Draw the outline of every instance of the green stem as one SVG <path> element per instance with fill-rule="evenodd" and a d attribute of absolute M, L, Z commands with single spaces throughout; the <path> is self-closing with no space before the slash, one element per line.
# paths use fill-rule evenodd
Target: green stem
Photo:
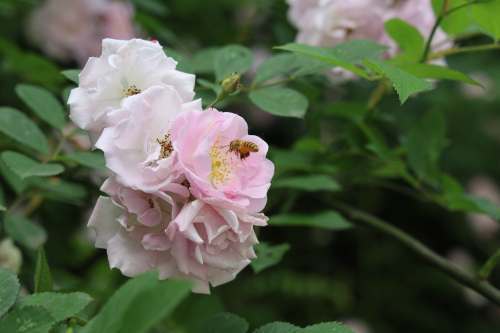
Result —
<path fill-rule="evenodd" d="M 344 204 L 336 203 L 335 205 L 353 220 L 358 222 L 362 225 L 368 226 L 395 239 L 410 249 L 428 263 L 459 283 L 468 287 L 474 290 L 496 304 L 500 306 L 500 291 L 488 282 L 481 280 L 477 277 L 463 270 L 456 265 L 435 253 L 425 245 L 419 241 L 403 231 L 376 217 Z"/>
<path fill-rule="evenodd" d="M 421 63 L 425 63 L 428 59 L 429 54 L 431 49 L 432 42 L 434 38 L 436 32 L 443 19 L 455 12 L 469 6 L 481 3 L 489 2 L 491 0 L 477 0 L 468 2 L 450 9 L 448 9 L 449 0 L 444 0 L 440 13 L 437 17 L 430 34 L 426 42 L 425 46 L 424 51 L 420 60 Z"/>
<path fill-rule="evenodd" d="M 369 98 L 367 105 L 368 110 L 373 110 L 383 98 L 387 90 L 386 85 L 384 80 L 381 80 L 373 91 Z"/>
<path fill-rule="evenodd" d="M 432 28 L 429 36 L 426 42 L 425 46 L 424 51 L 420 60 L 421 64 L 427 61 L 427 58 L 430 51 L 432 42 L 435 34 L 440 24 L 448 11 L 448 4 L 449 4 L 448 0 L 444 0 L 442 6 L 440 13 L 437 17 L 435 22 Z"/>
<path fill-rule="evenodd" d="M 485 263 L 479 272 L 479 278 L 483 280 L 487 280 L 491 274 L 493 270 L 500 262 L 500 249 L 498 249 Z"/>
<path fill-rule="evenodd" d="M 500 49 L 500 44 L 485 44 L 487 45 L 482 45 L 465 47 L 451 48 L 433 53 L 429 55 L 427 59 L 430 60 L 442 58 L 446 56 L 458 54 L 463 53 L 473 52 L 486 51 L 497 49 Z"/>

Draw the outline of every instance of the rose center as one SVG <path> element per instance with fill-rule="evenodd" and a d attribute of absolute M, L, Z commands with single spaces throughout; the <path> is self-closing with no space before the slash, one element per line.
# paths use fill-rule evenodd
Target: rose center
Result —
<path fill-rule="evenodd" d="M 123 92 L 124 96 L 128 97 L 131 96 L 141 93 L 141 90 L 134 85 L 130 85 L 125 89 L 123 89 Z"/>
<path fill-rule="evenodd" d="M 211 161 L 211 171 L 209 177 L 211 183 L 215 186 L 223 185 L 231 178 L 232 170 L 231 160 L 226 151 L 223 147 L 219 146 L 216 142 L 211 148 L 209 154 Z"/>

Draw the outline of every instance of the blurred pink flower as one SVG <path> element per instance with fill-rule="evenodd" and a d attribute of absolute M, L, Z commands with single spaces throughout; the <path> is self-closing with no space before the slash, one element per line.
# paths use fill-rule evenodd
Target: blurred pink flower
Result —
<path fill-rule="evenodd" d="M 107 0 L 46 0 L 44 4 L 33 12 L 28 25 L 28 32 L 33 41 L 38 44 L 41 49 L 50 56 L 63 61 L 74 59 L 81 64 L 85 63 L 89 57 L 98 55 L 101 48 L 101 39 L 106 38 L 129 39 L 134 37 L 135 33 L 132 20 L 133 8 L 130 3 Z"/>
<path fill-rule="evenodd" d="M 97 58 L 91 57 L 79 75 L 79 86 L 71 91 L 68 102 L 70 106 L 70 117 L 80 128 L 88 130 L 95 141 L 104 127 L 115 125 L 115 123 L 109 123 L 107 115 L 121 107 L 123 101 L 132 96 L 137 95 L 149 88 L 155 86 L 170 86 L 176 91 L 182 102 L 189 102 L 193 100 L 195 76 L 176 70 L 176 61 L 167 56 L 159 43 L 138 39 L 134 39 L 126 41 L 110 39 L 103 39 L 102 44 L 102 54 Z"/>
<path fill-rule="evenodd" d="M 469 181 L 468 186 L 468 191 L 473 195 L 487 199 L 496 205 L 500 205 L 500 190 L 493 180 L 487 177 L 481 176 L 476 176 Z M 472 228 L 479 238 L 484 239 L 489 239 L 495 237 L 500 227 L 499 223 L 488 216 L 484 214 L 468 214 L 468 219 L 470 222 Z"/>
<path fill-rule="evenodd" d="M 102 191 L 108 194 L 110 198 L 100 196 L 87 226 L 96 232 L 95 247 L 106 248 L 111 268 L 119 268 L 123 275 L 132 277 L 147 271 L 158 270 L 160 279 L 173 278 L 189 279 L 195 283 L 194 292 L 209 293 L 209 285 L 216 286 L 232 280 L 255 256 L 253 245 L 258 243 L 252 226 L 265 226 L 268 220 L 263 214 L 239 215 L 232 211 L 211 206 L 198 200 L 185 204 L 188 193 L 187 189 L 181 194 L 160 191 L 147 193 L 126 188 L 111 178 L 102 185 Z"/>
<path fill-rule="evenodd" d="M 424 38 L 428 37 L 435 21 L 435 17 L 430 0 L 354 0 L 350 1 L 334 0 L 288 0 L 290 7 L 288 15 L 291 22 L 298 30 L 296 38 L 297 42 L 315 46 L 332 47 L 342 42 L 355 39 L 368 39 L 387 45 L 389 55 L 397 54 L 397 46 L 384 31 L 384 22 L 393 18 L 400 18 L 415 26 L 422 34 Z M 446 47 L 447 38 L 443 31 L 438 29 L 432 44 L 436 47 Z"/>
<path fill-rule="evenodd" d="M 184 103 L 175 89 L 170 86 L 162 85 L 151 87 L 139 94 L 126 98 L 122 104 L 122 108 L 111 111 L 108 115 L 109 123 L 114 125 L 105 128 L 95 145 L 104 152 L 107 167 L 116 174 L 117 180 L 126 186 L 148 192 L 159 190 L 171 190 L 177 180 L 181 179 L 181 170 L 177 168 L 177 154 L 173 149 L 170 139 L 171 126 L 174 119 L 178 114 L 192 110 L 201 110 L 201 104 L 199 100 L 188 103 Z"/>
<path fill-rule="evenodd" d="M 227 112 L 221 112 L 215 109 L 209 109 L 204 111 L 191 111 L 181 113 L 173 123 L 171 133 L 173 147 L 177 154 L 179 161 L 179 167 L 183 172 L 190 184 L 190 191 L 197 198 L 211 204 L 240 212 L 256 213 L 262 210 L 266 204 L 267 194 L 274 171 L 274 164 L 266 158 L 268 146 L 261 138 L 248 134 L 247 124 L 244 119 L 235 114 Z M 258 151 L 252 152 L 246 158 L 239 155 L 237 151 L 230 151 L 230 145 L 235 140 L 240 140 L 255 146 Z"/>
<path fill-rule="evenodd" d="M 468 252 L 463 248 L 454 248 L 448 253 L 447 257 L 450 261 L 464 270 L 472 274 L 476 274 L 476 262 Z M 480 307 L 488 304 L 488 300 L 473 290 L 464 286 L 462 288 L 465 299 L 472 305 Z"/>

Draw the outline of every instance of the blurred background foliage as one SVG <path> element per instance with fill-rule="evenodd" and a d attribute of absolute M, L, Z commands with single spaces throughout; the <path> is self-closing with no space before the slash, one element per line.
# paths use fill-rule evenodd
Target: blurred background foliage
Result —
<path fill-rule="evenodd" d="M 191 294 L 170 318 L 158 325 L 155 332 L 203 332 L 203 321 L 219 311 L 228 311 L 247 319 L 252 327 L 278 320 L 303 325 L 324 321 L 340 320 L 367 327 L 359 332 L 406 333 L 434 332 L 489 333 L 500 331 L 500 309 L 425 264 L 411 252 L 393 240 L 372 230 L 359 227 L 333 231 L 326 228 L 309 228 L 303 221 L 333 210 L 332 200 L 341 199 L 386 220 L 413 235 L 443 256 L 450 256 L 469 269 L 476 269 L 500 246 L 498 227 L 481 233 L 468 214 L 451 210 L 430 200 L 393 174 L 398 165 L 384 165 L 364 148 L 367 143 L 363 130 L 383 136 L 390 147 L 401 148 L 427 112 L 437 110 L 444 115 L 446 133 L 439 162 L 441 171 L 454 177 L 465 187 L 478 177 L 495 186 L 500 180 L 499 154 L 500 140 L 500 51 L 458 55 L 447 58 L 450 67 L 465 72 L 482 83 L 484 88 L 453 82 L 436 82 L 437 87 L 400 106 L 395 94 L 386 96 L 366 119 L 365 128 L 353 126 L 353 118 L 375 87 L 374 83 L 359 80 L 337 85 L 317 74 L 295 80 L 289 85 L 308 97 L 309 107 L 304 119 L 275 117 L 259 110 L 242 94 L 224 101 L 223 108 L 246 116 L 252 132 L 269 142 L 271 158 L 277 165 L 276 184 L 288 177 L 320 174 L 337 181 L 342 190 L 302 190 L 284 185 L 271 187 L 267 213 L 271 218 L 271 226 L 260 231 L 260 240 L 270 246 L 288 245 L 280 248 L 281 262 L 256 274 L 249 267 L 233 282 L 214 289 L 211 296 Z M 216 97 L 199 79 L 217 83 L 213 75 L 213 48 L 231 44 L 245 45 L 253 52 L 254 64 L 276 52 L 272 47 L 294 41 L 295 32 L 286 18 L 287 4 L 280 0 L 164 0 L 135 0 L 135 22 L 143 37 L 157 39 L 184 70 L 198 74 L 198 94 L 208 103 Z M 104 251 L 94 249 L 84 225 L 97 196 L 101 171 L 72 165 L 62 181 L 54 178 L 38 186 L 48 196 L 32 216 L 45 230 L 48 240 L 45 247 L 56 289 L 62 291 L 84 291 L 96 299 L 87 310 L 89 316 L 126 280 L 117 271 L 109 269 Z M 14 91 L 18 83 L 42 85 L 64 101 L 72 84 L 59 72 L 80 67 L 77 63 L 55 61 L 43 55 L 26 37 L 25 26 L 29 13 L 42 1 L 30 0 L 0 0 L 0 104 L 27 111 L 26 107 Z M 34 250 L 22 246 L 23 263 L 20 275 L 23 286 L 31 291 L 36 257 Z M 5 165 L 0 187 L 8 203 L 18 189 L 6 182 Z M 488 43 L 489 37 L 473 36 L 461 42 L 465 45 Z M 298 226 L 280 226 L 279 219 L 296 219 Z M 495 270 L 490 278 L 493 284 L 500 285 L 500 270 Z M 48 134 L 54 130 L 26 112 Z M 0 150 L 12 147 L 13 143 L 1 137 Z M 241 81 L 249 83 L 256 70 L 252 69 Z M 424 152 L 431 143 L 422 141 Z"/>

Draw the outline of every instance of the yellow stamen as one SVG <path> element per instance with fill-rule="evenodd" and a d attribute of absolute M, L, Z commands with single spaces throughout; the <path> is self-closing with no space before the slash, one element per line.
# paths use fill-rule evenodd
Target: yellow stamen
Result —
<path fill-rule="evenodd" d="M 220 149 L 221 147 L 216 143 L 212 147 L 209 153 L 211 160 L 211 172 L 209 178 L 213 185 L 217 186 L 225 184 L 231 177 L 232 169 L 231 160 L 227 153 L 226 149 Z"/>
<path fill-rule="evenodd" d="M 123 90 L 123 93 L 126 97 L 135 95 L 141 93 L 141 90 L 134 85 L 132 85 L 127 88 Z"/>

